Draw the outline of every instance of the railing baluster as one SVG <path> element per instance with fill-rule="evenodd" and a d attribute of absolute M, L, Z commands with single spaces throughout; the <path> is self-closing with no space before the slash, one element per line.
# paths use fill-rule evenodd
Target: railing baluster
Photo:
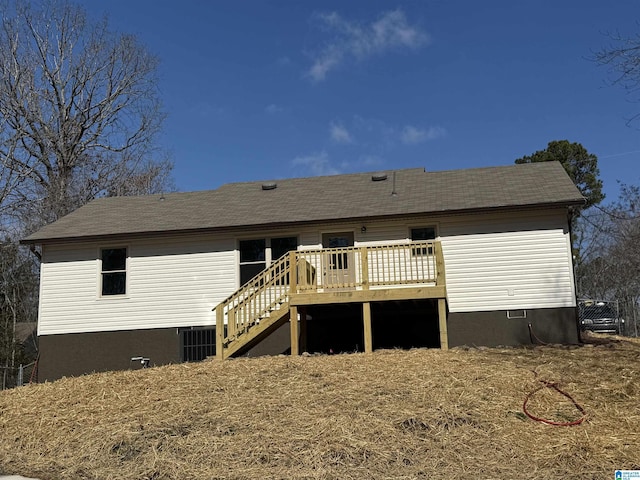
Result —
<path fill-rule="evenodd" d="M 394 270 L 393 275 L 395 283 L 401 283 L 403 278 L 402 271 L 402 262 L 401 260 L 402 254 L 401 250 L 394 246 L 393 253 L 394 261 L 393 266 L 394 264 Z"/>
<path fill-rule="evenodd" d="M 361 283 L 364 290 L 369 290 L 369 250 L 367 247 L 359 248 L 360 254 L 361 280 Z"/>
<path fill-rule="evenodd" d="M 389 252 L 387 251 L 383 251 L 383 260 L 381 265 L 382 275 L 382 282 L 388 281 L 387 280 L 387 272 L 388 258 Z"/>
<path fill-rule="evenodd" d="M 235 330 L 236 326 L 235 321 L 235 317 L 233 308 L 229 308 L 227 312 L 227 326 L 228 336 L 231 337 L 235 335 Z"/>

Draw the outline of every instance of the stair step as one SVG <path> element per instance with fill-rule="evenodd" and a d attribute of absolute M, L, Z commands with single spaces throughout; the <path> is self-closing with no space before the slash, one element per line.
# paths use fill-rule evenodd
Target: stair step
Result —
<path fill-rule="evenodd" d="M 288 315 L 288 304 L 285 300 L 275 305 L 271 310 L 255 320 L 255 321 L 245 325 L 243 328 L 237 331 L 235 336 L 227 339 L 223 348 L 225 357 L 232 355 L 241 350 L 246 346 L 254 342 L 263 335 L 268 334 L 277 325 L 281 324 Z"/>

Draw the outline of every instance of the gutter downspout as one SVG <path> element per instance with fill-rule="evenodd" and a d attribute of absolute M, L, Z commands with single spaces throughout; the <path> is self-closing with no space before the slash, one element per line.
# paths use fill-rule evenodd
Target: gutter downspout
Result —
<path fill-rule="evenodd" d="M 572 220 L 575 215 L 575 211 L 574 207 L 569 206 L 567 212 L 568 230 L 569 234 L 570 246 L 570 253 L 572 270 L 574 282 L 574 297 L 576 301 L 576 305 L 574 309 L 575 313 L 575 324 L 576 328 L 577 336 L 579 343 L 583 343 L 581 334 L 580 325 L 579 315 L 578 294 L 578 284 L 576 272 L 576 267 L 574 259 L 573 246 L 573 229 Z"/>
<path fill-rule="evenodd" d="M 36 250 L 36 246 L 35 244 L 31 244 L 29 248 L 32 253 L 36 256 L 39 261 L 42 261 L 42 257 L 41 253 Z"/>

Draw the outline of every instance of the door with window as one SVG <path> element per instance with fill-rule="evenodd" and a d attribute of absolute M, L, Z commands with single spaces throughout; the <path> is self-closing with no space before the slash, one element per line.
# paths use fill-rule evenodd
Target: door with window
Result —
<path fill-rule="evenodd" d="M 329 287 L 339 288 L 355 283 L 355 260 L 353 251 L 348 252 L 341 252 L 331 253 L 323 255 L 324 263 L 324 286 Z M 322 242 L 323 248 L 342 248 L 354 246 L 354 236 L 353 232 L 339 232 L 337 233 L 324 233 L 322 236 Z"/>

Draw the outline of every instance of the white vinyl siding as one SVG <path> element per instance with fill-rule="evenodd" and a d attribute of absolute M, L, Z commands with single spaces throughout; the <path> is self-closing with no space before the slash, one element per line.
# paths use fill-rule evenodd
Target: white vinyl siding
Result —
<path fill-rule="evenodd" d="M 549 210 L 538 210 L 497 213 L 478 213 L 435 218 L 431 217 L 350 223 L 346 222 L 327 227 L 318 227 L 301 233 L 302 249 L 320 248 L 320 233 L 326 231 L 355 231 L 355 246 L 405 243 L 410 240 L 411 229 L 435 225 L 437 237 L 442 243 L 445 268 L 448 307 L 451 312 L 464 312 L 569 307 L 575 307 L 574 284 L 566 209 L 560 208 Z M 366 232 L 360 231 L 364 224 Z"/>
<path fill-rule="evenodd" d="M 212 308 L 234 291 L 236 282 L 235 241 L 232 237 L 225 239 L 176 237 L 177 238 L 147 241 L 133 241 L 129 243 L 128 286 L 127 296 L 99 297 L 99 270 L 98 257 L 100 244 L 58 246 L 46 246 L 41 270 L 42 278 L 38 334 L 43 335 L 52 334 L 213 325 L 215 317 Z"/>
<path fill-rule="evenodd" d="M 517 215 L 482 215 L 453 217 L 441 223 L 440 231 L 445 262 L 445 270 L 449 311 L 454 312 L 464 312 L 571 307 L 575 307 L 574 286 L 569 238 L 565 211 L 559 210 L 555 212 L 540 213 L 524 212 Z"/>
<path fill-rule="evenodd" d="M 128 252 L 126 296 L 100 297 L 100 248 L 110 247 L 99 243 L 46 245 L 43 250 L 39 326 L 39 335 L 141 329 L 215 325 L 215 306 L 236 290 L 239 284 L 238 239 L 249 238 L 245 231 L 237 234 L 199 234 L 126 241 Z M 575 306 L 571 253 L 567 228 L 566 209 L 512 212 L 358 222 L 337 222 L 331 225 L 310 225 L 298 228 L 264 230 L 259 233 L 266 238 L 297 236 L 300 250 L 321 248 L 322 232 L 353 231 L 355 246 L 405 243 L 410 241 L 410 229 L 435 225 L 443 247 L 448 305 L 450 312 L 464 312 L 569 307 Z"/>
<path fill-rule="evenodd" d="M 406 243 L 410 238 L 409 235 L 410 230 L 407 225 L 406 221 L 389 221 L 383 222 L 380 221 L 362 224 L 366 227 L 366 232 L 363 233 L 360 226 L 356 226 L 355 231 L 356 235 L 355 242 L 355 246 L 378 245 Z"/>
<path fill-rule="evenodd" d="M 322 226 L 313 226 L 305 227 L 299 231 L 300 249 L 306 250 L 322 248 L 322 233 L 341 232 L 354 232 L 354 246 L 376 245 L 404 243 L 409 239 L 409 230 L 406 221 L 393 220 L 379 221 L 373 222 L 345 222 Z M 362 232 L 362 226 L 365 226 L 366 231 Z M 429 225 L 433 224 L 432 220 Z"/>
<path fill-rule="evenodd" d="M 299 249 L 305 250 L 321 248 L 321 243 L 320 236 L 318 228 L 305 228 L 300 231 L 298 236 L 300 245 Z"/>

